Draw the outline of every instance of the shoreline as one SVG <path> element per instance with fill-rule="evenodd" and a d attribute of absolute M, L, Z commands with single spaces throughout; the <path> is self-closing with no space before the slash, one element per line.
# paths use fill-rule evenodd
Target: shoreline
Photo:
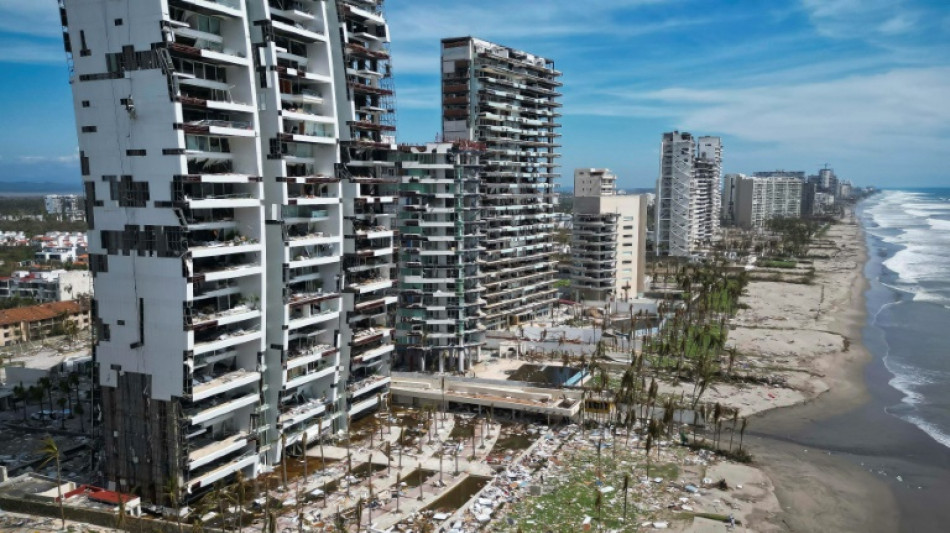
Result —
<path fill-rule="evenodd" d="M 868 315 L 865 295 L 871 285 L 865 274 L 868 257 L 865 231 L 858 223 L 853 242 L 860 250 L 856 257 L 849 289 L 849 306 L 827 311 L 833 314 L 829 330 L 849 338 L 850 346 L 845 353 L 826 355 L 819 364 L 823 367 L 822 380 L 827 387 L 813 396 L 790 406 L 763 411 L 753 416 L 750 446 L 756 458 L 757 465 L 771 481 L 783 512 L 768 520 L 781 531 L 816 531 L 839 530 L 844 531 L 887 532 L 899 530 L 899 514 L 897 502 L 889 487 L 867 470 L 829 450 L 811 448 L 796 437 L 807 432 L 807 426 L 818 420 L 826 420 L 843 415 L 869 403 L 871 398 L 865 373 L 874 358 L 864 342 L 863 331 L 867 325 Z"/>
<path fill-rule="evenodd" d="M 950 521 L 950 506 L 945 505 L 950 491 L 950 450 L 915 425 L 887 412 L 902 401 L 905 396 L 889 384 L 893 376 L 882 360 L 888 348 L 884 332 L 867 313 L 891 301 L 892 295 L 885 290 L 879 278 L 882 261 L 867 248 L 872 244 L 862 225 L 854 224 L 853 245 L 859 248 L 845 300 L 835 309 L 828 309 L 827 330 L 850 338 L 850 349 L 840 353 L 822 353 L 812 359 L 815 380 L 824 384 L 826 389 L 785 408 L 762 410 L 750 418 L 749 447 L 755 457 L 755 465 L 770 479 L 782 510 L 778 513 L 759 512 L 759 521 L 751 526 L 758 531 L 790 531 L 943 532 Z M 839 240 L 836 244 L 847 248 L 850 244 Z M 807 331 L 797 337 L 808 338 Z"/>

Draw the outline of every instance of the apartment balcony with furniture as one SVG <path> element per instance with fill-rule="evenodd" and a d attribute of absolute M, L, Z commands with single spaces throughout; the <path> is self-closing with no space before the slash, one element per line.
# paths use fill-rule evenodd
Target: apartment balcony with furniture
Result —
<path fill-rule="evenodd" d="M 328 403 L 326 400 L 318 398 L 314 399 L 309 399 L 301 395 L 294 395 L 292 400 L 281 404 L 281 413 L 278 419 L 278 426 L 282 429 L 304 422 L 327 412 Z"/>
<path fill-rule="evenodd" d="M 209 487 L 213 485 L 218 481 L 224 479 L 238 471 L 249 467 L 257 463 L 258 459 L 256 451 L 250 450 L 234 457 L 227 457 L 213 462 L 190 473 L 189 478 L 186 484 L 188 491 L 192 493 L 204 487 Z"/>
<path fill-rule="evenodd" d="M 192 36 L 197 33 L 204 33 L 189 29 L 182 31 L 172 31 L 173 40 L 166 45 L 172 56 L 199 60 L 213 64 L 225 64 L 247 67 L 251 65 L 243 51 L 230 48 L 221 40 L 210 40 L 206 38 L 196 38 Z"/>
<path fill-rule="evenodd" d="M 186 406 L 183 413 L 185 418 L 193 426 L 202 424 L 234 415 L 237 410 L 259 404 L 260 396 L 257 390 L 250 391 L 238 391 L 209 399 L 192 406 Z"/>
<path fill-rule="evenodd" d="M 289 370 L 325 359 L 330 362 L 338 352 L 336 348 L 328 344 L 323 344 L 307 342 L 296 342 L 286 351 L 286 359 L 284 363 L 285 368 Z"/>
<path fill-rule="evenodd" d="M 337 296 L 333 299 L 329 299 L 315 303 L 309 303 L 289 304 L 290 312 L 288 326 L 289 330 L 294 330 L 322 323 L 337 318 L 340 312 L 340 303 Z"/>
<path fill-rule="evenodd" d="M 262 374 L 256 371 L 250 371 L 240 368 L 232 369 L 224 368 L 218 369 L 219 365 L 211 365 L 210 367 L 194 372 L 190 386 L 191 390 L 190 394 L 186 394 L 186 398 L 196 402 L 251 385 L 257 386 Z"/>
<path fill-rule="evenodd" d="M 387 387 L 391 382 L 390 376 L 376 375 L 370 376 L 347 384 L 347 392 L 350 398 L 358 398 L 383 387 Z"/>
<path fill-rule="evenodd" d="M 203 281 L 207 282 L 229 280 L 261 274 L 263 270 L 261 264 L 259 249 L 252 252 L 240 251 L 234 254 L 210 254 L 186 259 L 186 269 L 189 281 L 193 283 Z"/>
<path fill-rule="evenodd" d="M 256 252 L 262 250 L 258 239 L 244 235 L 239 232 L 231 231 L 207 230 L 189 231 L 187 239 L 188 251 L 191 257 L 195 258 Z"/>
<path fill-rule="evenodd" d="M 260 324 L 233 324 L 194 332 L 194 338 L 193 351 L 195 355 L 222 350 L 228 348 L 233 347 L 260 340 L 262 336 Z"/>
<path fill-rule="evenodd" d="M 238 294 L 234 294 L 210 299 L 198 300 L 192 303 L 186 303 L 184 318 L 186 330 L 196 330 L 211 326 L 221 326 L 261 317 L 261 310 L 256 296 L 248 297 Z"/>
<path fill-rule="evenodd" d="M 211 429 L 209 428 L 198 436 L 188 439 L 188 469 L 193 471 L 244 449 L 248 444 L 249 433 L 245 431 L 220 431 L 210 435 Z"/>
<path fill-rule="evenodd" d="M 318 361 L 295 367 L 286 371 L 286 376 L 284 381 L 283 390 L 289 390 L 294 389 L 326 377 L 335 375 L 337 371 L 336 365 L 332 364 L 325 360 Z"/>
<path fill-rule="evenodd" d="M 290 268 L 296 270 L 340 262 L 341 258 L 338 243 L 339 237 L 325 235 L 321 236 L 314 235 L 312 240 L 299 239 L 287 242 L 285 258 Z"/>

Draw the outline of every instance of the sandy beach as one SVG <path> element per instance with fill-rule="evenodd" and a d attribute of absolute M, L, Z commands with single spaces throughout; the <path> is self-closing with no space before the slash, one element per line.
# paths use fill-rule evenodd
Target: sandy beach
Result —
<path fill-rule="evenodd" d="M 896 501 L 887 486 L 865 469 L 827 451 L 809 450 L 795 442 L 796 426 L 844 413 L 868 401 L 863 371 L 871 356 L 860 341 L 866 313 L 863 294 L 867 286 L 862 269 L 867 258 L 862 229 L 858 225 L 841 223 L 831 227 L 809 251 L 815 272 L 812 284 L 765 281 L 752 281 L 740 301 L 749 307 L 738 312 L 728 339 L 740 355 L 737 364 L 743 369 L 771 378 L 773 385 L 725 385 L 709 391 L 704 399 L 738 408 L 743 416 L 751 416 L 749 435 L 755 463 L 769 479 L 772 491 L 758 499 L 756 510 L 750 513 L 747 528 L 753 531 L 897 531 Z"/>

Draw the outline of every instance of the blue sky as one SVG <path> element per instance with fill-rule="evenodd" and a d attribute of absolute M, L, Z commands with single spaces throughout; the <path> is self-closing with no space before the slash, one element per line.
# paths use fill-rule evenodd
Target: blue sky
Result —
<path fill-rule="evenodd" d="M 388 0 L 386 5 L 392 32 L 393 66 L 396 73 L 399 138 L 401 142 L 428 142 L 439 132 L 438 49 L 442 37 L 473 35 L 550 57 L 563 72 L 563 183 L 568 184 L 574 167 L 612 167 L 625 187 L 652 187 L 658 170 L 658 148 L 661 132 L 677 129 L 724 137 L 724 169 L 730 173 L 783 168 L 814 172 L 826 162 L 855 183 L 889 186 L 930 186 L 950 184 L 946 160 L 950 145 L 950 5 L 944 0 L 756 0 L 711 2 L 707 0 Z M 0 180 L 79 180 L 72 104 L 54 0 L 0 0 Z"/>

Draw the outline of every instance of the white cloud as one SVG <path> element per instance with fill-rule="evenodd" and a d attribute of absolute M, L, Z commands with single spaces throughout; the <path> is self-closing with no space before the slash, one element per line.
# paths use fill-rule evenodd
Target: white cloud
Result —
<path fill-rule="evenodd" d="M 432 73 L 438 66 L 440 40 L 444 38 L 470 35 L 515 46 L 534 42 L 533 52 L 554 56 L 565 46 L 579 45 L 570 41 L 574 37 L 597 35 L 613 41 L 618 41 L 710 23 L 716 19 L 704 17 L 674 17 L 653 21 L 640 21 L 633 25 L 628 19 L 639 8 L 653 4 L 671 3 L 671 0 L 550 0 L 542 2 L 520 3 L 514 9 L 509 1 L 490 0 L 477 3 L 424 0 L 387 4 L 387 17 L 392 33 L 395 62 L 394 67 L 399 73 Z"/>
<path fill-rule="evenodd" d="M 78 152 L 69 155 L 51 156 L 25 155 L 17 157 L 17 161 L 24 164 L 65 164 L 70 165 L 76 163 L 79 158 Z"/>
<path fill-rule="evenodd" d="M 46 37 L 57 37 L 62 34 L 62 30 L 57 3 L 53 0 L 0 0 L 0 32 L 12 33 Z"/>
<path fill-rule="evenodd" d="M 825 81 L 792 85 L 762 85 L 753 87 L 709 90 L 675 87 L 620 96 L 620 105 L 610 108 L 622 113 L 628 110 L 635 117 L 666 115 L 671 126 L 699 133 L 723 135 L 741 143 L 743 148 L 733 156 L 744 163 L 773 161 L 775 165 L 785 161 L 804 166 L 801 162 L 831 158 L 872 177 L 878 172 L 907 172 L 911 162 L 923 167 L 935 163 L 944 150 L 945 139 L 950 132 L 950 107 L 943 103 L 950 92 L 950 67 L 893 70 L 886 73 L 859 75 Z"/>
<path fill-rule="evenodd" d="M 801 4 L 818 32 L 826 37 L 870 39 L 878 37 L 893 37 L 910 33 L 918 28 L 922 19 L 922 7 L 914 5 L 913 0 L 801 0 Z"/>

